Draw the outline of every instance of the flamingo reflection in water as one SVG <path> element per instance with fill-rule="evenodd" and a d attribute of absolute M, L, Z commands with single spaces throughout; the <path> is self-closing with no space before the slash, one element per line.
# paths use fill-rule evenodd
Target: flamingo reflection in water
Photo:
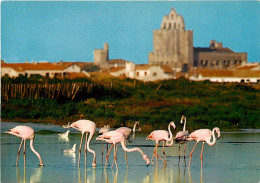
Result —
<path fill-rule="evenodd" d="M 147 155 L 143 153 L 143 152 L 140 148 L 136 147 L 131 149 L 126 148 L 125 143 L 125 136 L 121 133 L 114 130 L 115 131 L 110 131 L 104 134 L 97 137 L 96 140 L 102 140 L 108 142 L 106 143 L 111 143 L 111 146 L 109 151 L 106 157 L 106 161 L 105 166 L 106 169 L 107 161 L 107 160 L 111 151 L 113 146 L 114 146 L 114 160 L 116 165 L 116 169 L 118 169 L 117 162 L 117 158 L 116 149 L 115 145 L 118 143 L 121 143 L 121 145 L 124 151 L 128 152 L 139 151 L 142 156 L 144 160 L 145 162 L 146 160 L 147 167 L 150 163 L 150 161 Z"/>

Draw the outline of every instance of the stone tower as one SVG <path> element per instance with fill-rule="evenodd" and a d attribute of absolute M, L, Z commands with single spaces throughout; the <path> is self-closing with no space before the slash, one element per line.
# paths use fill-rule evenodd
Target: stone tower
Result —
<path fill-rule="evenodd" d="M 166 65 L 170 66 L 174 69 L 178 70 L 187 69 L 188 65 L 193 66 L 193 30 L 185 30 L 185 25 L 183 17 L 176 12 L 174 8 L 172 8 L 169 14 L 164 16 L 159 30 L 154 30 L 153 35 L 153 52 L 149 52 L 149 64 L 155 64 Z"/>
<path fill-rule="evenodd" d="M 108 43 L 104 43 L 103 49 L 95 49 L 94 52 L 94 64 L 95 64 L 99 66 L 102 68 L 108 67 L 109 53 L 109 47 Z"/>

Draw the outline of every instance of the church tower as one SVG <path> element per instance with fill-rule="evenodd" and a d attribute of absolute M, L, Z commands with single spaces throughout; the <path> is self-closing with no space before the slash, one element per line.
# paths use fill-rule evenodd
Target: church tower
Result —
<path fill-rule="evenodd" d="M 185 30 L 185 25 L 183 17 L 176 12 L 174 8 L 172 8 L 169 14 L 164 16 L 159 30 L 154 30 L 153 35 L 153 52 L 149 52 L 149 64 L 167 65 L 178 71 L 187 69 L 188 65 L 193 66 L 193 30 Z"/>

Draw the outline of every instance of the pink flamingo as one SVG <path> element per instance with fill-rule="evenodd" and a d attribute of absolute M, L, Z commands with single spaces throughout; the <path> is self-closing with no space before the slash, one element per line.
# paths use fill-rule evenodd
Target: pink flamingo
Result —
<path fill-rule="evenodd" d="M 180 123 L 181 123 L 182 125 L 184 120 L 183 130 L 178 132 L 175 137 L 175 143 L 176 141 L 179 145 L 179 161 L 178 166 L 180 162 L 180 150 L 181 144 L 184 144 L 184 155 L 185 167 L 186 165 L 186 161 L 185 157 L 186 149 L 187 138 L 189 134 L 188 131 L 184 131 L 186 130 L 186 117 L 183 115 L 182 115 Z"/>
<path fill-rule="evenodd" d="M 138 128 L 139 133 L 141 131 L 140 124 L 137 120 L 134 125 L 133 130 L 127 127 L 121 127 L 115 130 L 116 131 L 124 135 L 125 139 L 125 146 L 126 144 L 126 138 L 128 142 L 131 143 L 134 141 L 135 137 L 136 126 L 138 125 L 139 129 Z M 128 168 L 127 154 L 125 150 L 125 158 L 127 166 Z M 130 136 L 133 131 L 132 139 L 130 141 Z M 116 152 L 118 147 L 117 145 Z M 113 163 L 114 165 L 114 162 Z"/>
<path fill-rule="evenodd" d="M 130 149 L 126 148 L 125 143 L 125 137 L 122 133 L 118 132 L 115 130 L 114 130 L 106 133 L 97 137 L 96 140 L 100 140 L 105 141 L 112 144 L 108 153 L 106 157 L 105 167 L 106 169 L 106 166 L 108 158 L 113 146 L 114 146 L 114 160 L 116 165 L 116 169 L 118 170 L 117 161 L 117 152 L 115 146 L 117 143 L 121 143 L 123 150 L 127 152 L 131 152 L 136 151 L 140 152 L 144 160 L 145 162 L 146 160 L 147 167 L 150 163 L 150 161 L 147 155 L 143 153 L 143 151 L 139 148 L 134 148 Z"/>
<path fill-rule="evenodd" d="M 77 121 L 72 123 L 72 124 L 65 125 L 62 127 L 67 128 L 72 128 L 77 129 L 77 130 L 82 132 L 82 135 L 79 148 L 78 167 L 80 163 L 80 158 L 82 142 L 84 134 L 85 133 L 86 133 L 85 150 L 85 167 L 86 165 L 86 156 L 87 150 L 93 154 L 93 158 L 92 167 L 96 167 L 96 154 L 94 150 L 90 149 L 89 145 L 92 138 L 95 132 L 96 128 L 96 126 L 94 122 L 89 120 L 79 120 Z M 88 132 L 89 134 L 89 139 L 88 136 Z"/>
<path fill-rule="evenodd" d="M 172 133 L 170 129 L 170 125 L 171 126 L 175 129 L 176 127 L 173 121 L 169 123 L 168 127 L 168 131 L 164 130 L 156 130 L 152 132 L 151 132 L 149 136 L 147 136 L 146 140 L 152 140 L 156 142 L 156 145 L 154 149 L 152 159 L 151 161 L 153 161 L 154 156 L 156 156 L 156 163 L 158 157 L 163 161 L 166 166 L 167 166 L 165 153 L 164 148 L 164 144 L 166 141 L 166 145 L 169 146 L 171 146 L 173 143 L 173 138 Z M 165 160 L 164 160 L 159 156 L 158 155 L 158 146 L 160 141 L 164 142 L 163 143 L 163 153 Z M 170 143 L 171 144 L 167 144 L 169 141 Z"/>
<path fill-rule="evenodd" d="M 43 166 L 43 163 L 40 154 L 34 149 L 33 144 L 35 136 L 34 131 L 31 127 L 25 126 L 16 126 L 16 127 L 9 130 L 5 132 L 5 133 L 9 134 L 14 135 L 21 138 L 21 143 L 19 147 L 17 157 L 16 166 L 18 166 L 19 157 L 21 148 L 24 141 L 24 166 L 26 163 L 26 157 L 25 153 L 26 147 L 26 140 L 29 139 L 30 139 L 30 147 L 31 149 L 38 158 L 39 160 L 39 166 Z"/>
<path fill-rule="evenodd" d="M 192 156 L 193 150 L 194 152 L 196 145 L 199 143 L 197 142 L 202 142 L 202 147 L 201 154 L 200 159 L 201 157 L 201 167 L 202 165 L 203 153 L 204 143 L 206 142 L 209 146 L 213 146 L 216 142 L 215 133 L 214 135 L 215 131 L 218 135 L 218 138 L 220 138 L 220 129 L 217 127 L 215 127 L 212 131 L 208 129 L 200 129 L 193 132 L 189 135 L 187 139 L 188 141 L 192 141 L 195 140 L 196 142 L 193 149 L 192 150 L 190 154 L 189 165 L 188 169 L 189 167 L 190 169 L 190 164 Z M 211 143 L 211 137 L 213 137 L 213 141 Z"/>
<path fill-rule="evenodd" d="M 103 126 L 105 127 L 100 128 L 99 133 L 99 135 L 101 135 L 109 131 L 110 130 L 110 126 L 108 125 Z M 102 143 L 102 166 L 103 164 L 103 154 L 104 150 L 103 145 L 103 140 Z M 107 154 L 108 152 L 108 142 L 107 144 Z"/>

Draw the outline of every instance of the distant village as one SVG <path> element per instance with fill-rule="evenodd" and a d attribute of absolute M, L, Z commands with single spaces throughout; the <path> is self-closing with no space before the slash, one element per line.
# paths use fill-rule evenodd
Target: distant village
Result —
<path fill-rule="evenodd" d="M 36 62 L 12 63 L 7 63 L 1 59 L 1 77 L 7 76 L 12 77 L 18 77 L 22 75 L 28 77 L 35 75 L 40 75 L 44 77 L 55 78 L 55 77 L 72 79 L 86 77 L 91 77 L 93 73 L 105 73 L 115 77 L 124 77 L 146 81 L 153 81 L 169 79 L 176 79 L 180 77 L 184 77 L 193 81 L 199 81 L 208 80 L 214 82 L 231 82 L 256 83 L 260 83 L 260 65 L 258 62 L 254 63 L 247 63 L 247 53 L 239 53 L 235 52 L 229 48 L 223 47 L 223 43 L 211 40 L 208 47 L 193 47 L 193 30 L 185 30 L 185 25 L 183 17 L 176 12 L 173 7 L 169 14 L 163 17 L 160 29 L 153 31 L 153 51 L 148 54 L 148 64 L 136 64 L 130 61 L 119 59 L 109 59 L 109 43 L 104 43 L 103 49 L 94 49 L 94 62 L 65 62 L 61 61 L 52 63 L 47 61 Z"/>

